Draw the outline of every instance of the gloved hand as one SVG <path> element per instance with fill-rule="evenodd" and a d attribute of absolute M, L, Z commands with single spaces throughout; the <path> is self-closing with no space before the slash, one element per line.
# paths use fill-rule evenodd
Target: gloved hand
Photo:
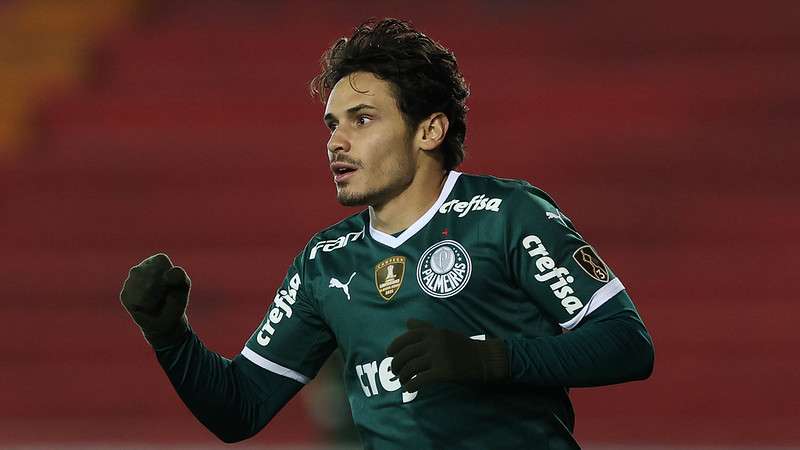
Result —
<path fill-rule="evenodd" d="M 407 322 L 408 331 L 394 339 L 387 349 L 387 355 L 393 357 L 391 368 L 406 392 L 415 392 L 422 386 L 437 382 L 496 382 L 505 381 L 509 378 L 508 357 L 503 339 L 474 340 L 449 330 L 435 328 L 431 323 L 410 318 Z"/>
<path fill-rule="evenodd" d="M 164 348 L 179 342 L 189 330 L 188 323 L 185 313 L 191 284 L 190 280 L 182 268 L 173 266 L 167 255 L 160 253 L 149 257 L 130 269 L 128 277 L 125 281 L 120 296 L 122 304 L 142 331 L 146 339 L 155 349 Z"/>

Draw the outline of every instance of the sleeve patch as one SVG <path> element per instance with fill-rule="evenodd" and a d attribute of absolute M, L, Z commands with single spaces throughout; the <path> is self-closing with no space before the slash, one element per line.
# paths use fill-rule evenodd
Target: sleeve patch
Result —
<path fill-rule="evenodd" d="M 576 250 L 573 254 L 573 258 L 577 263 L 589 276 L 598 281 L 604 283 L 608 282 L 610 278 L 609 270 L 607 266 L 597 254 L 592 247 L 588 245 L 584 245 Z"/>

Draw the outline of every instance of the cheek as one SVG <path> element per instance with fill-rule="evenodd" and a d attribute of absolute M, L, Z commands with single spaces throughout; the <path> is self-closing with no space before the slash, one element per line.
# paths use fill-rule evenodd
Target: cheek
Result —
<path fill-rule="evenodd" d="M 404 141 L 400 139 L 387 139 L 380 144 L 378 155 L 379 155 L 381 172 L 385 175 L 389 177 L 395 178 L 399 176 L 403 176 L 408 171 L 412 164 L 411 157 L 412 156 Z"/>
<path fill-rule="evenodd" d="M 406 172 L 413 166 L 412 156 L 407 137 L 393 128 L 387 127 L 375 128 L 363 136 L 359 146 L 363 150 L 360 152 L 359 158 L 363 166 L 371 171 L 373 176 L 383 179 L 388 177 L 393 178 Z"/>
<path fill-rule="evenodd" d="M 392 147 L 393 143 L 391 137 L 377 129 L 373 130 L 374 131 L 364 135 L 359 145 L 360 151 L 360 158 L 365 167 L 372 169 L 382 169 L 387 163 L 391 156 L 393 149 Z"/>

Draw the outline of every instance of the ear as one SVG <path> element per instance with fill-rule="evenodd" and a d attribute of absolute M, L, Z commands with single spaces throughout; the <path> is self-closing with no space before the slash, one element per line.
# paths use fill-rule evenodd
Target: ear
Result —
<path fill-rule="evenodd" d="M 439 147 L 443 142 L 449 126 L 449 121 L 446 115 L 440 111 L 432 114 L 423 120 L 418 127 L 415 139 L 416 147 L 427 151 L 433 150 Z"/>

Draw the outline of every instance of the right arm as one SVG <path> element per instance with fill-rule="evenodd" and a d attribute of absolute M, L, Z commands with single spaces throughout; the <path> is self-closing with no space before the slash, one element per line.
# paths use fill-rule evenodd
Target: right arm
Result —
<path fill-rule="evenodd" d="M 264 370 L 240 355 L 230 360 L 206 348 L 199 338 L 190 330 L 177 344 L 156 350 L 157 359 L 179 396 L 196 418 L 222 441 L 228 443 L 237 442 L 248 438 L 260 431 L 289 400 L 302 388 L 304 384 L 290 378 Z"/>
<path fill-rule="evenodd" d="M 258 329 L 251 336 L 240 355 L 230 360 L 206 348 L 189 326 L 185 313 L 191 282 L 181 267 L 173 267 L 168 257 L 162 254 L 152 256 L 131 270 L 121 293 L 122 302 L 155 351 L 159 362 L 179 396 L 199 421 L 224 442 L 236 442 L 251 437 L 263 428 L 271 419 L 316 373 L 336 346 L 331 332 L 317 314 L 310 295 L 306 293 L 303 265 L 304 258 L 302 253 L 296 259 Z"/>

